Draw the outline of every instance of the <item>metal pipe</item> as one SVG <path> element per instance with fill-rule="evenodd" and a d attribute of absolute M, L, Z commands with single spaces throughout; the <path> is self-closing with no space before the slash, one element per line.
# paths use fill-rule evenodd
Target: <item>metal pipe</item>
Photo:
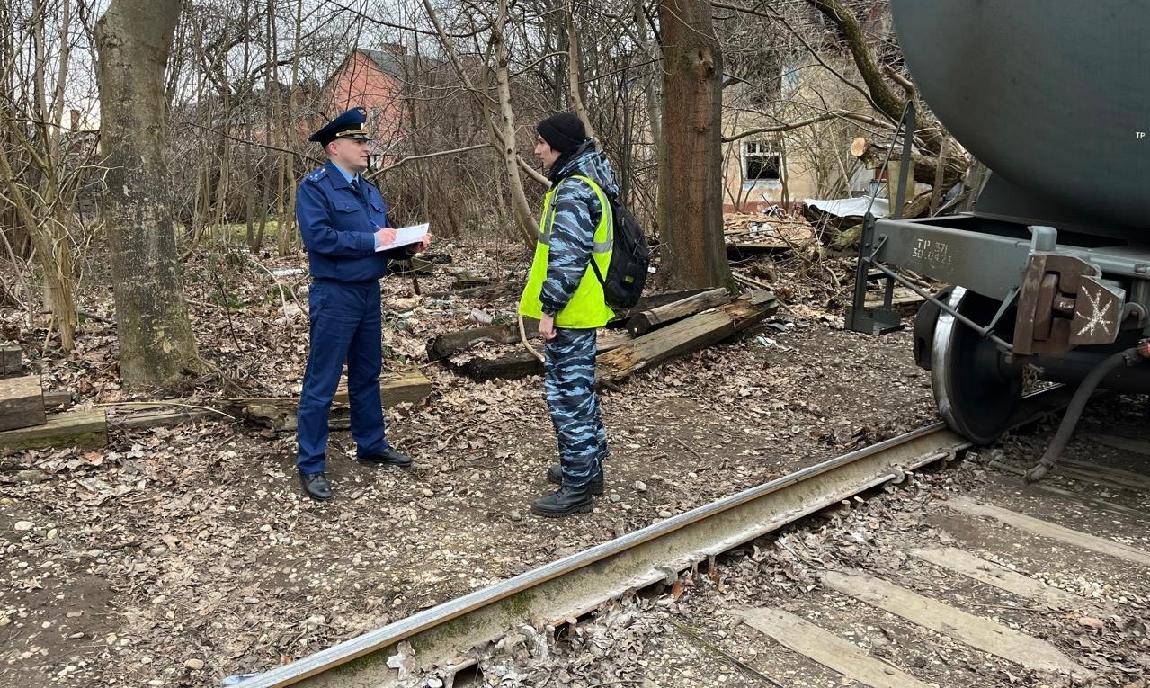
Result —
<path fill-rule="evenodd" d="M 1027 367 L 1037 369 L 1039 379 L 1075 385 L 1082 383 L 1110 354 L 1104 353 L 1091 353 L 1079 351 L 1075 351 L 1060 355 L 1016 356 L 1012 359 L 1005 355 L 1000 357 L 1002 366 L 1013 373 L 1017 374 Z M 1137 366 L 1133 367 L 1120 367 L 1109 371 L 1098 386 L 1102 388 L 1128 393 L 1150 393 L 1150 366 Z"/>
<path fill-rule="evenodd" d="M 916 294 L 933 303 L 965 325 L 972 328 L 983 337 L 992 340 L 1001 351 L 1008 352 L 1013 350 L 1012 345 L 993 334 L 990 328 L 981 326 L 961 314 L 949 305 L 937 299 L 932 295 L 875 260 L 873 256 L 868 262 L 889 277 L 915 292 Z"/>
<path fill-rule="evenodd" d="M 1029 470 L 1025 476 L 1025 482 L 1032 483 L 1039 481 L 1052 469 L 1071 438 L 1088 400 L 1105 377 L 1113 371 L 1124 365 L 1131 366 L 1144 359 L 1140 352 L 1144 347 L 1139 345 L 1111 355 L 1094 368 L 1077 389 L 1060 424 L 1055 436 L 1046 450 L 1039 463 Z"/>

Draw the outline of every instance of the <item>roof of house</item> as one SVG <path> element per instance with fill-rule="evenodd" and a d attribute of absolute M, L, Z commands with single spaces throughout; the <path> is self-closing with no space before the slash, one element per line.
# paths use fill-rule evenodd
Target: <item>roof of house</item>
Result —
<path fill-rule="evenodd" d="M 361 48 L 358 51 L 367 57 L 382 71 L 398 78 L 404 78 L 416 70 L 416 57 L 408 55 L 401 56 L 391 52 Z"/>

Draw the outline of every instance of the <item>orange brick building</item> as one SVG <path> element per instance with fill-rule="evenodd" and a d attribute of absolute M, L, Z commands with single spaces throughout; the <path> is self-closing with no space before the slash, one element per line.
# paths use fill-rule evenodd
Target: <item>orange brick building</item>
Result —
<path fill-rule="evenodd" d="M 403 136 L 405 117 L 403 96 L 408 87 L 416 78 L 417 58 L 406 53 L 402 46 L 390 45 L 383 50 L 356 49 L 350 53 L 324 86 L 325 100 L 329 106 L 327 114 L 331 117 L 352 107 L 363 106 L 367 111 L 369 128 L 377 139 L 383 158 L 390 158 Z"/>

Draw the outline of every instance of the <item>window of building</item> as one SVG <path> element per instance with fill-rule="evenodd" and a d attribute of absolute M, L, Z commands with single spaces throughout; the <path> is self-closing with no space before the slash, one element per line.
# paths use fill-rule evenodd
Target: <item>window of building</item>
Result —
<path fill-rule="evenodd" d="M 752 141 L 744 141 L 742 146 L 744 181 L 780 181 L 782 168 L 780 148 L 775 140 L 756 140 Z"/>

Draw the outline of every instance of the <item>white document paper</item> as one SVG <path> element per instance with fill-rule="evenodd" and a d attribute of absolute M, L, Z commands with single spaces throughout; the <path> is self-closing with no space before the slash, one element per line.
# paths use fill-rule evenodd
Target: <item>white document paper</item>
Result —
<path fill-rule="evenodd" d="M 425 223 L 418 225 L 399 228 L 396 231 L 397 235 L 395 241 L 389 244 L 377 247 L 376 252 L 383 251 L 413 244 L 420 242 L 427 234 L 429 227 L 429 223 Z"/>

